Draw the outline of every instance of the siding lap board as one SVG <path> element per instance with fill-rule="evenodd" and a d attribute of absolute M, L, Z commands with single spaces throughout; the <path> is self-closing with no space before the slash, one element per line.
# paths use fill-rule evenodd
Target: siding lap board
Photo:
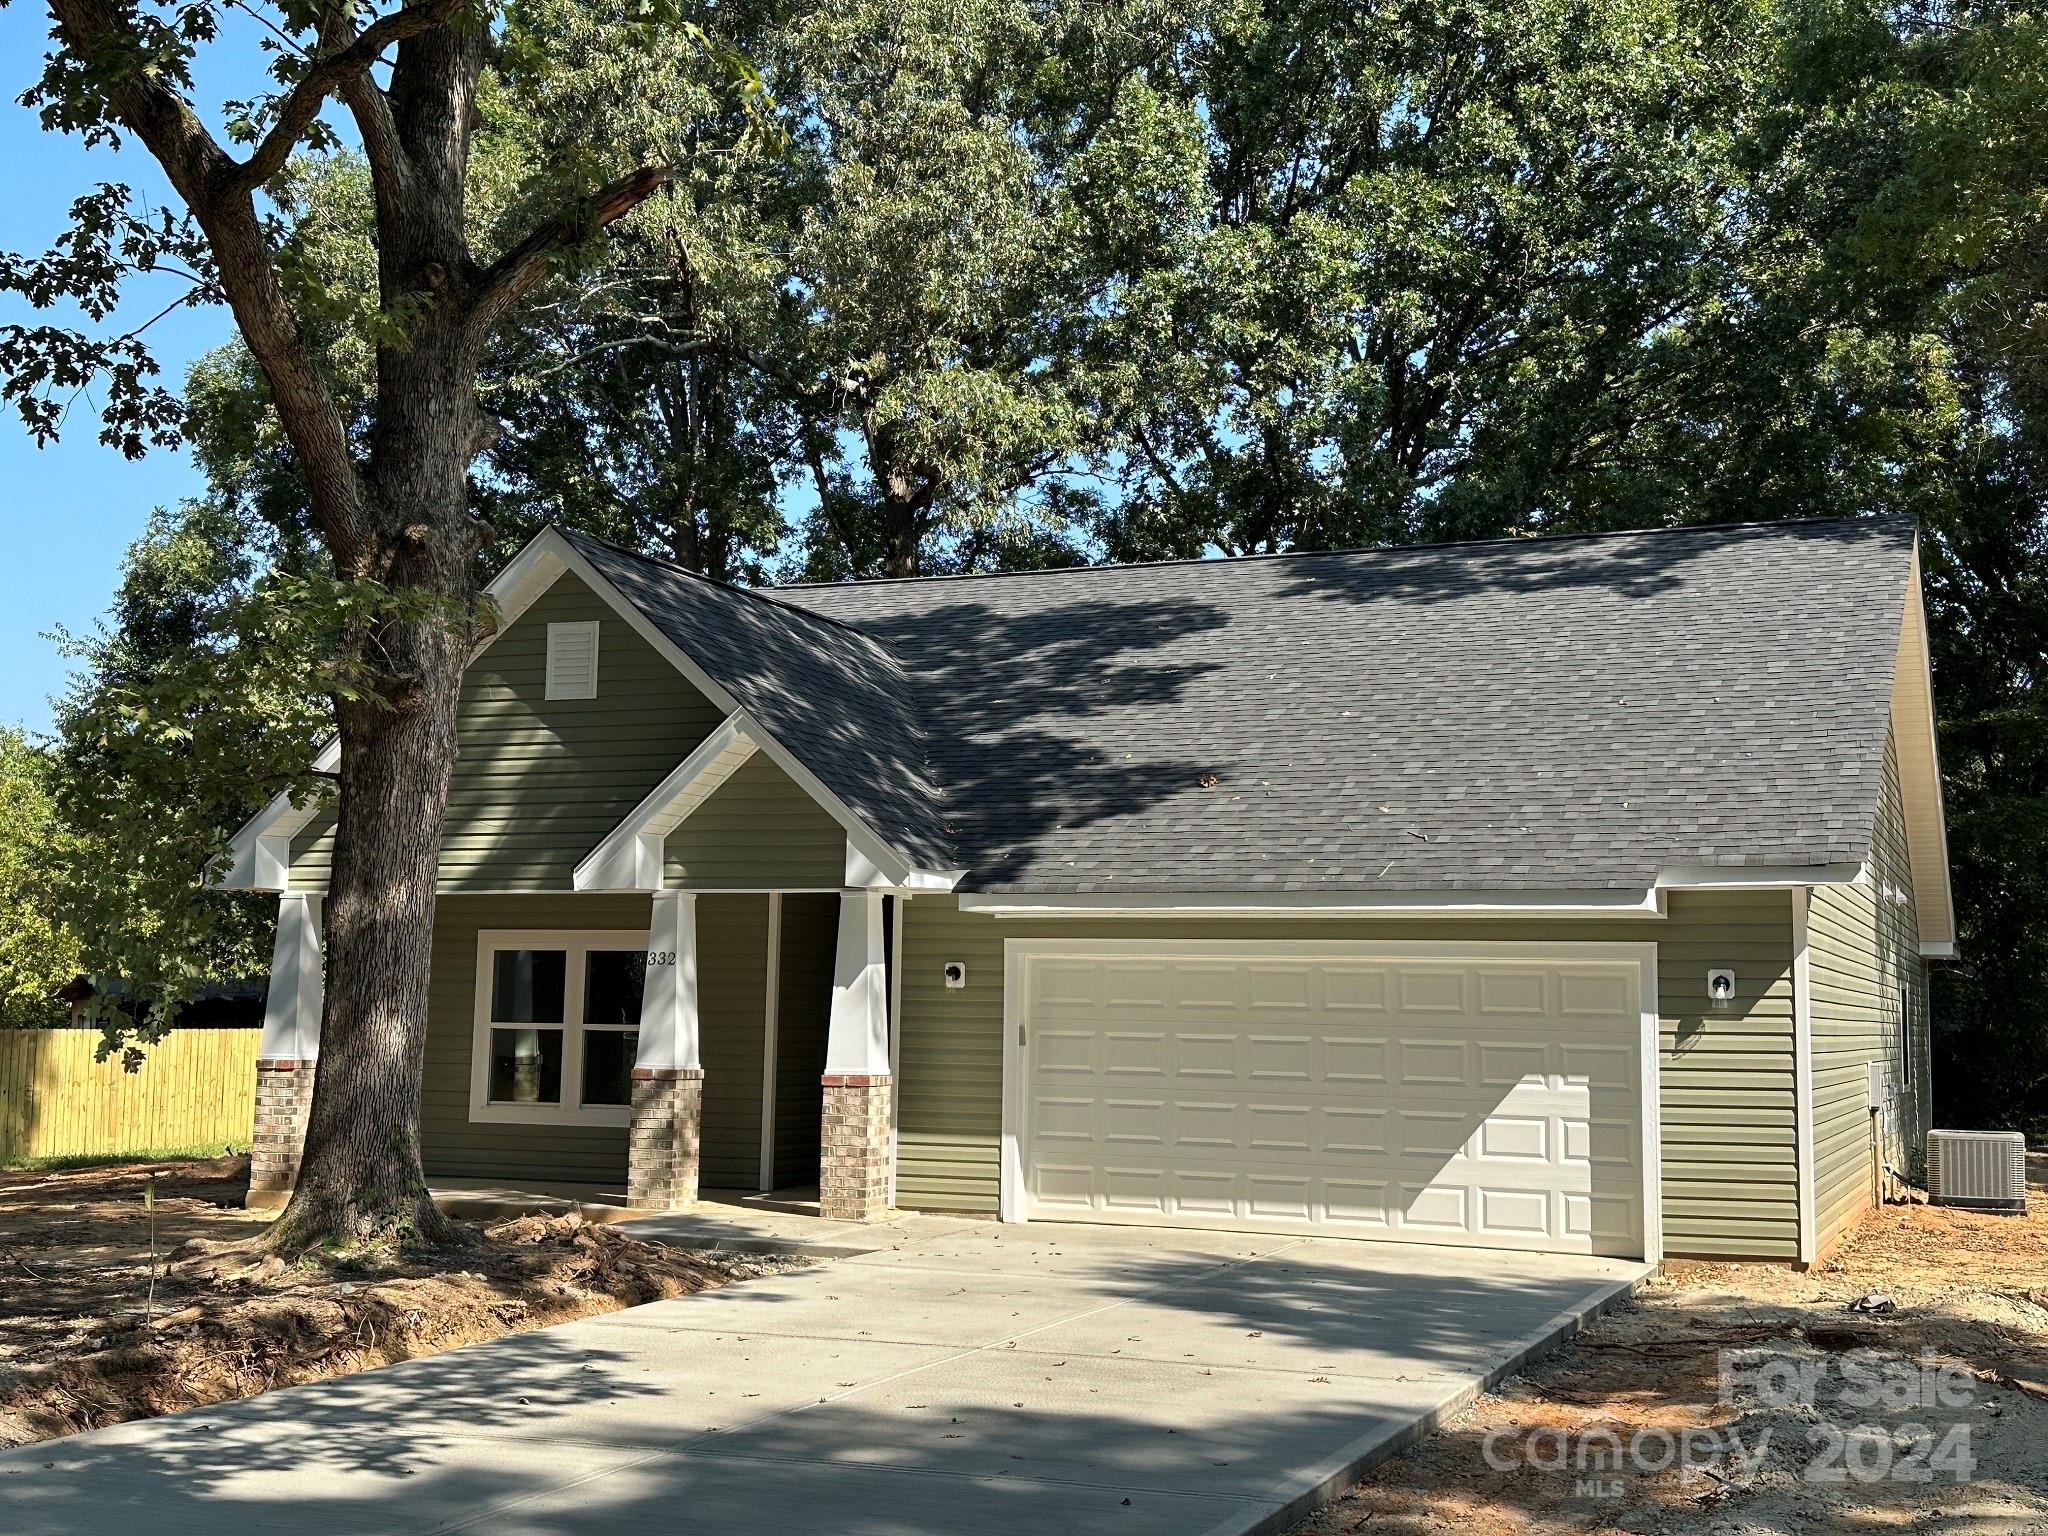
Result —
<path fill-rule="evenodd" d="M 464 679 L 457 724 L 458 754 L 452 776 L 438 881 L 443 891 L 569 890 L 575 865 L 720 723 L 723 715 L 601 599 L 573 575 L 563 575 L 472 663 Z M 549 623 L 595 619 L 601 624 L 598 697 L 570 700 L 545 699 L 546 637 Z M 328 812 L 294 838 L 291 883 L 295 889 L 324 889 L 331 859 L 334 817 Z"/>
<path fill-rule="evenodd" d="M 968 1210 L 996 1209 L 1001 1115 L 1004 938 L 1169 938 L 1656 942 L 1659 950 L 1665 1242 L 1669 1253 L 1784 1258 L 1797 1255 L 1791 898 L 1786 892 L 1672 892 L 1666 919 L 1626 921 L 1004 920 L 960 911 L 951 897 L 916 897 L 905 904 L 898 1200 L 905 1206 Z M 1705 974 L 1713 966 L 1732 966 L 1739 982 L 1734 1006 L 1724 1014 L 1708 1008 Z M 941 967 L 957 959 L 969 967 L 966 988 L 945 989 Z"/>
<path fill-rule="evenodd" d="M 1911 1087 L 1898 1098 L 1899 1141 L 1885 1152 L 1904 1171 L 1917 1172 L 1931 1115 L 1926 966 L 1921 955 L 1895 747 L 1888 738 L 1880 798 L 1873 828 L 1867 885 L 1815 887 L 1808 911 L 1808 942 L 1812 997 L 1815 1199 L 1819 1250 L 1824 1250 L 1873 1200 L 1875 1170 L 1867 1089 L 1867 1063 L 1882 1060 L 1892 1068 L 1895 1086 L 1904 1089 L 1906 1074 L 1899 1041 L 1900 1010 L 1911 997 Z"/>
<path fill-rule="evenodd" d="M 765 753 L 756 752 L 666 838 L 666 881 L 672 887 L 690 889 L 840 888 L 845 879 L 846 830 Z"/>

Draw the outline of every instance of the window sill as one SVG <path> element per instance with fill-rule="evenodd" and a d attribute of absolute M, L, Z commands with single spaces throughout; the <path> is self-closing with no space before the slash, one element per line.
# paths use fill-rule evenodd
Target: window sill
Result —
<path fill-rule="evenodd" d="M 471 1123 L 499 1124 L 548 1125 L 568 1127 L 605 1127 L 628 1128 L 631 1122 L 630 1106 L 576 1106 L 473 1103 L 468 1116 Z"/>

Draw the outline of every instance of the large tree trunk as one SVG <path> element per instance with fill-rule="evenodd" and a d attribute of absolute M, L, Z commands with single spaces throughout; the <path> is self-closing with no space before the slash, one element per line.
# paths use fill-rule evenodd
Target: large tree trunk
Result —
<path fill-rule="evenodd" d="M 270 1232 L 272 1246 L 298 1248 L 314 1242 L 447 1241 L 456 1229 L 433 1207 L 425 1182 L 418 1129 L 439 851 L 455 743 L 454 726 L 461 671 L 459 658 L 435 656 L 424 669 L 417 699 L 400 710 L 353 702 L 342 707 L 341 803 L 326 914 L 327 977 L 321 1048 L 301 1169 L 289 1205 Z M 439 649 L 427 626 L 412 625 L 421 650 Z"/>
<path fill-rule="evenodd" d="M 369 559 L 337 571 L 343 579 L 378 581 L 393 594 L 394 608 L 344 637 L 344 662 L 367 683 L 366 697 L 336 696 L 341 749 L 339 810 L 326 911 L 327 967 L 321 1050 L 298 1182 L 270 1238 L 274 1246 L 401 1240 L 447 1241 L 459 1231 L 430 1202 L 421 1157 L 419 1121 L 439 856 L 456 744 L 457 708 L 476 618 L 473 561 L 480 540 L 469 506 L 467 470 L 486 430 L 475 396 L 478 330 L 472 315 L 478 275 L 467 252 L 464 215 L 473 94 L 488 45 L 487 28 L 458 26 L 407 42 L 390 91 L 391 123 L 406 151 L 407 187 L 379 186 L 379 283 L 385 308 L 412 308 L 403 343 L 379 345 L 375 417 L 362 479 L 364 508 L 378 535 Z"/>

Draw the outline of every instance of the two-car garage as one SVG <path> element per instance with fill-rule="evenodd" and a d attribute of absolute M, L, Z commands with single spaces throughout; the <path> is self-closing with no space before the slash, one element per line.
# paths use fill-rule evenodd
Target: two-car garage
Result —
<path fill-rule="evenodd" d="M 1007 958 L 1004 1213 L 1014 1219 L 1142 1223 L 1655 1258 L 1656 1117 L 1654 945 L 1010 940 Z"/>

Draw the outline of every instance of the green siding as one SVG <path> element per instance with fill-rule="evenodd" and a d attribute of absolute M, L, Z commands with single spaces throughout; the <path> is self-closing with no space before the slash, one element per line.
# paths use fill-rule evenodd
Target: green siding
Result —
<path fill-rule="evenodd" d="M 508 897 L 442 897 L 436 905 L 428 1028 L 422 1088 L 422 1152 L 429 1177 L 466 1180 L 595 1183 L 623 1190 L 628 1132 L 622 1127 L 471 1123 L 469 1116 L 478 932 L 485 929 L 613 929 L 646 933 L 651 907 L 647 895 L 557 895 Z"/>
<path fill-rule="evenodd" d="M 575 865 L 714 729 L 723 716 L 606 603 L 574 576 L 564 575 L 472 663 L 464 679 L 458 724 L 458 758 L 453 771 L 439 878 L 443 892 L 568 891 Z M 600 621 L 598 696 L 592 700 L 545 700 L 547 624 L 591 619 Z M 324 889 L 331 854 L 333 817 L 325 814 L 293 840 L 293 887 Z"/>
<path fill-rule="evenodd" d="M 960 912 L 952 898 L 918 897 L 908 902 L 904 937 L 903 1026 L 900 1050 L 899 1201 L 906 1206 L 992 1211 L 997 1204 L 1002 1071 L 1003 939 L 1069 937 L 1656 942 L 1659 952 L 1665 1244 L 1669 1254 L 1793 1259 L 1797 1253 L 1791 900 L 1778 892 L 1674 892 L 1665 920 L 1544 921 L 1004 920 Z M 1706 972 L 1722 964 L 1737 970 L 1738 996 L 1730 1012 L 1713 1012 L 1706 1001 Z M 968 986 L 946 990 L 940 969 L 950 959 L 967 963 Z"/>
<path fill-rule="evenodd" d="M 437 904 L 422 1105 L 423 1152 L 429 1177 L 479 1180 L 591 1183 L 622 1189 L 626 1171 L 627 1133 L 624 1127 L 475 1123 L 468 1118 L 478 932 L 487 929 L 613 929 L 646 933 L 651 899 L 643 895 L 443 896 Z M 705 1188 L 753 1188 L 757 1185 L 766 974 L 766 897 L 726 895 L 698 899 L 703 1062 L 705 1066 L 702 1181 Z"/>
<path fill-rule="evenodd" d="M 1899 1092 L 1898 1140 L 1884 1150 L 1887 1159 L 1904 1171 L 1917 1172 L 1923 1159 L 1930 1100 L 1926 965 L 1921 957 L 1895 750 L 1888 739 L 1881 797 L 1873 833 L 1868 885 L 1815 887 L 1808 909 L 1814 1105 L 1815 1210 L 1818 1247 L 1823 1249 L 1872 1204 L 1874 1167 L 1866 1066 L 1875 1059 L 1889 1063 Z M 1902 1056 L 1898 1026 L 1909 989 L 1912 1002 L 1911 1072 Z"/>
<path fill-rule="evenodd" d="M 846 830 L 766 754 L 758 751 L 667 837 L 666 876 L 671 887 L 702 889 L 839 888 L 845 881 Z"/>
<path fill-rule="evenodd" d="M 698 973 L 702 1063 L 705 1071 L 700 1183 L 705 1190 L 751 1190 L 759 1188 L 762 1084 L 767 985 L 767 895 L 706 895 L 697 899 Z"/>
<path fill-rule="evenodd" d="M 808 1187 L 818 1183 L 824 1061 L 836 948 L 839 898 L 829 894 L 791 894 L 783 897 L 778 1012 L 775 1183 L 778 1188 Z"/>

